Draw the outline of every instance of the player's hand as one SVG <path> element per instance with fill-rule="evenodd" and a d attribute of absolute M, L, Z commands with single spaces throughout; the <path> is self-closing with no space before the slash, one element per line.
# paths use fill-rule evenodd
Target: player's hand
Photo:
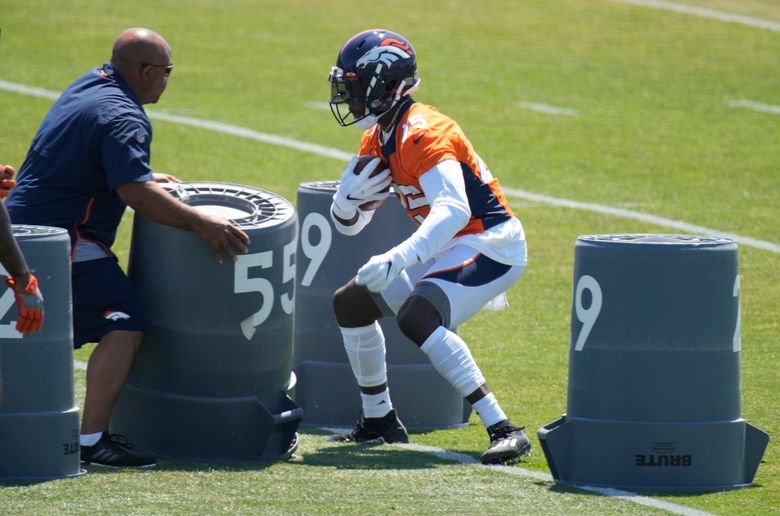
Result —
<path fill-rule="evenodd" d="M 390 184 L 392 180 L 389 169 L 370 178 L 372 173 L 380 163 L 380 159 L 376 158 L 368 164 L 357 175 L 353 172 L 359 160 L 355 155 L 350 161 L 342 174 L 339 186 L 333 197 L 333 213 L 340 218 L 347 220 L 353 219 L 359 206 L 367 202 L 383 200 L 389 195 L 389 191 L 383 192 Z"/>
<path fill-rule="evenodd" d="M 9 165 L 4 165 L 0 164 L 0 198 L 5 198 L 10 194 L 10 190 L 16 185 L 16 181 L 13 178 L 15 172 L 14 168 Z"/>
<path fill-rule="evenodd" d="M 389 252 L 371 257 L 358 271 L 356 278 L 356 283 L 366 287 L 369 291 L 378 293 L 387 288 L 400 274 L 403 270 L 404 266 L 403 260 L 399 254 L 391 250 Z"/>
<path fill-rule="evenodd" d="M 237 259 L 237 252 L 246 253 L 248 250 L 247 246 L 250 242 L 249 236 L 243 231 L 224 218 L 208 214 L 199 211 L 200 220 L 194 232 L 211 248 L 215 261 L 219 264 L 223 264 L 223 253 L 227 255 L 234 263 Z"/>
<path fill-rule="evenodd" d="M 42 326 L 44 317 L 44 302 L 43 297 L 38 287 L 38 283 L 36 277 L 30 273 L 27 285 L 23 287 L 16 284 L 14 280 L 10 277 L 6 278 L 6 284 L 13 290 L 16 304 L 18 308 L 19 316 L 16 325 L 16 330 L 21 333 L 28 335 L 40 330 Z"/>
<path fill-rule="evenodd" d="M 377 157 L 372 160 L 362 169 L 358 175 L 355 175 L 353 170 L 352 177 L 356 179 L 351 186 L 349 194 L 350 199 L 359 201 L 361 205 L 364 202 L 385 200 L 390 194 L 389 190 L 383 191 L 389 187 L 392 181 L 391 173 L 389 168 L 372 176 L 373 173 L 382 161 Z M 342 181 L 344 180 L 342 175 Z"/>

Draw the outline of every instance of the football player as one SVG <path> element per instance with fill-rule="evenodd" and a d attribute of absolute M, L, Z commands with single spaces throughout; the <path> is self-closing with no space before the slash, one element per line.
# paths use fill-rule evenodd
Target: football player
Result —
<path fill-rule="evenodd" d="M 375 29 L 357 33 L 343 45 L 329 77 L 331 111 L 341 126 L 355 125 L 364 130 L 358 154 L 377 158 L 355 175 L 356 156 L 348 163 L 332 202 L 331 217 L 337 230 L 346 235 L 355 235 L 370 223 L 374 211 L 361 209 L 362 204 L 392 195 L 383 191 L 392 182 L 394 192 L 418 227 L 408 239 L 381 255 L 371 257 L 354 278 L 334 292 L 333 305 L 351 367 L 361 392 L 362 412 L 354 430 L 330 439 L 349 442 L 408 442 L 407 432 L 392 405 L 387 380 L 384 337 L 377 320 L 394 314 L 401 331 L 425 352 L 438 372 L 470 403 L 488 430 L 490 445 L 480 458 L 483 463 L 502 463 L 530 453 L 530 441 L 521 428 L 511 423 L 492 394 L 466 343 L 452 330 L 469 319 L 486 304 L 507 301 L 504 292 L 522 275 L 527 259 L 524 232 L 520 221 L 514 216 L 498 183 L 459 126 L 451 119 L 410 96 L 421 84 L 416 72 L 416 53 L 406 38 L 387 30 Z M 389 170 L 372 175 L 381 160 Z"/>

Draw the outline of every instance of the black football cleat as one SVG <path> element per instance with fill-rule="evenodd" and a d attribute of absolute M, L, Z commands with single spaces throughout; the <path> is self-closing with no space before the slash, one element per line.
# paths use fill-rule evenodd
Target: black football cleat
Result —
<path fill-rule="evenodd" d="M 81 462 L 85 464 L 93 464 L 101 466 L 117 468 L 147 468 L 156 466 L 156 460 L 154 457 L 137 453 L 131 450 L 135 446 L 127 441 L 126 436 L 104 432 L 98 442 L 92 446 L 81 446 Z"/>
<path fill-rule="evenodd" d="M 523 427 L 517 427 L 507 420 L 503 420 L 487 428 L 490 440 L 489 448 L 482 454 L 480 459 L 483 464 L 499 464 L 513 461 L 525 455 L 529 455 L 531 451 L 531 445 L 529 440 L 523 431 Z"/>
<path fill-rule="evenodd" d="M 365 418 L 361 412 L 355 429 L 347 433 L 330 436 L 326 440 L 333 442 L 351 442 L 365 444 L 402 443 L 408 443 L 408 434 L 406 429 L 402 423 L 398 418 L 395 409 L 394 409 L 381 418 Z"/>

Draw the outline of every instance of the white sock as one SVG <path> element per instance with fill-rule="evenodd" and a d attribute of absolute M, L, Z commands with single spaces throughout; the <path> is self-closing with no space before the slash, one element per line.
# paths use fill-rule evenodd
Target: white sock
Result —
<path fill-rule="evenodd" d="M 499 405 L 493 393 L 488 393 L 487 395 L 473 404 L 472 407 L 477 413 L 486 428 L 493 425 L 498 422 L 507 419 L 505 414 Z"/>
<path fill-rule="evenodd" d="M 453 385 L 453 386 L 464 398 L 486 383 L 483 376 L 464 341 L 458 335 L 440 325 L 426 340 L 420 348 L 427 354 L 436 370 Z"/>
<path fill-rule="evenodd" d="M 352 370 L 357 382 L 360 387 L 369 387 L 381 385 L 387 383 L 385 340 L 381 328 L 377 321 L 372 324 L 366 327 L 350 328 L 340 328 L 345 348 Z M 389 395 L 389 389 L 385 389 L 382 393 L 370 395 L 361 393 L 363 411 L 365 417 L 381 417 L 387 414 L 393 407 Z"/>
<path fill-rule="evenodd" d="M 389 394 L 389 389 L 387 389 L 377 394 L 367 394 L 361 393 L 362 406 L 364 415 L 367 418 L 379 418 L 384 416 L 392 410 L 393 406 Z"/>
<path fill-rule="evenodd" d="M 380 385 L 387 382 L 385 355 L 385 341 L 383 333 L 379 324 L 375 321 L 372 325 L 355 328 L 340 328 L 342 335 L 345 349 L 354 375 L 359 386 L 367 387 Z"/>
<path fill-rule="evenodd" d="M 94 446 L 100 439 L 103 433 L 102 430 L 101 432 L 86 434 L 80 434 L 79 438 L 80 446 Z"/>

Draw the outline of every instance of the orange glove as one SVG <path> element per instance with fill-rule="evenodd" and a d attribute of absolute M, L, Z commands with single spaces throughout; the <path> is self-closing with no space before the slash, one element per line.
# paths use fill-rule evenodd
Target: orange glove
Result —
<path fill-rule="evenodd" d="M 0 164 L 0 198 L 6 198 L 9 194 L 11 189 L 16 185 L 16 181 L 13 179 L 14 171 L 13 167 L 8 165 L 4 165 Z"/>
<path fill-rule="evenodd" d="M 33 274 L 30 274 L 28 284 L 24 289 L 20 291 L 11 277 L 6 278 L 6 283 L 13 290 L 17 307 L 19 312 L 19 317 L 16 324 L 16 330 L 21 333 L 28 335 L 41 329 L 43 323 L 44 313 L 44 302 L 43 297 L 39 289 L 37 280 Z"/>

